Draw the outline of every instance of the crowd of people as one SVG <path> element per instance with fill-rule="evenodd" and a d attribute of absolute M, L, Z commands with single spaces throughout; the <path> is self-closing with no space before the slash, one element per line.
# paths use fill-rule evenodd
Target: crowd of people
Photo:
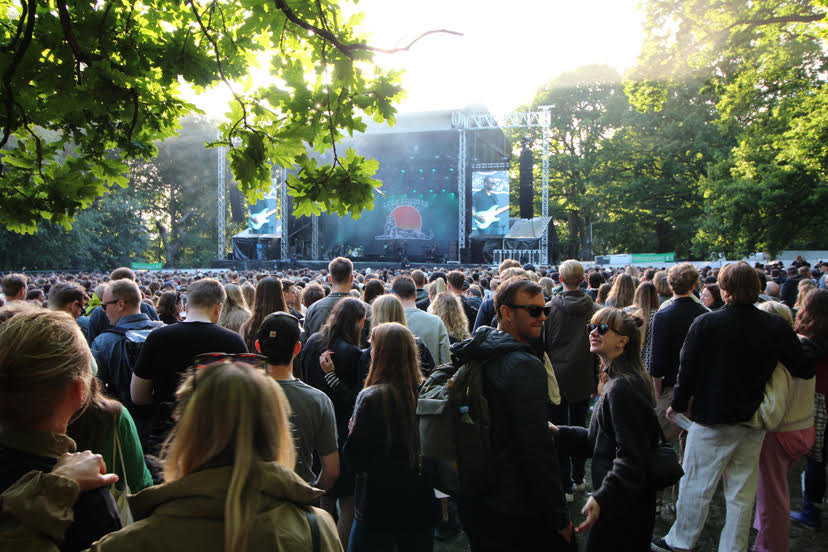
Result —
<path fill-rule="evenodd" d="M 828 391 L 828 264 L 755 265 L 737 261 L 715 269 L 681 262 L 667 269 L 587 267 L 572 259 L 550 268 L 505 261 L 497 267 L 358 271 L 347 258 L 337 257 L 324 270 L 143 272 L 3 274 L 0 306 L 0 541 L 3 549 L 74 551 L 88 549 L 275 550 L 426 551 L 463 530 L 473 551 L 574 550 L 585 535 L 586 550 L 685 551 L 696 548 L 715 490 L 722 481 L 727 510 L 718 550 L 788 551 L 791 519 L 818 530 L 825 496 L 826 398 Z M 485 442 L 492 453 L 487 478 L 463 472 L 464 466 L 424 456 L 417 411 L 420 387 L 436 367 L 449 363 L 476 367 L 487 406 Z M 677 485 L 662 490 L 652 482 L 653 451 L 663 440 L 675 448 L 685 473 Z M 805 456 L 801 510 L 791 512 L 790 471 Z M 667 535 L 653 535 L 657 516 L 673 524 Z M 583 501 L 582 518 L 571 520 L 568 504 Z M 749 544 L 750 522 L 759 533 Z"/>

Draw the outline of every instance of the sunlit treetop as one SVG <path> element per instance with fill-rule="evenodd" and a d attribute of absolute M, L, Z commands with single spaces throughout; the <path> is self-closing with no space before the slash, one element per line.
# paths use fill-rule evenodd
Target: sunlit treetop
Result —
<path fill-rule="evenodd" d="M 156 143 L 175 134 L 181 117 L 196 108 L 181 97 L 181 81 L 199 90 L 218 84 L 231 87 L 233 99 L 216 143 L 229 147 L 230 167 L 241 190 L 252 200 L 269 188 L 272 164 L 301 169 L 288 183 L 299 215 L 324 210 L 355 216 L 373 205 L 373 190 L 380 183 L 371 178 L 378 166 L 353 152 L 337 152 L 334 143 L 346 133 L 364 130 L 363 113 L 379 122 L 394 123 L 394 105 L 402 96 L 398 73 L 379 69 L 371 62 L 376 49 L 354 30 L 359 16 L 344 19 L 337 2 L 329 0 L 228 0 L 208 2 L 193 0 L 104 0 L 68 3 L 64 0 L 0 0 L 0 177 L 0 223 L 13 230 L 32 232 L 43 218 L 68 227 L 76 214 L 112 186 L 127 186 L 127 160 L 152 158 L 157 152 Z M 270 77 L 264 84 L 254 84 L 248 71 L 265 58 Z M 319 165 L 306 153 L 308 148 L 320 152 L 329 151 L 330 164 Z"/>

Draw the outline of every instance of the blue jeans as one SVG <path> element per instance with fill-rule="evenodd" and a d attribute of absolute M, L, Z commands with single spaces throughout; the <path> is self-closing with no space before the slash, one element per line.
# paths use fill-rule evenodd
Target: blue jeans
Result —
<path fill-rule="evenodd" d="M 431 552 L 433 548 L 433 539 L 434 527 L 412 529 L 402 529 L 398 531 L 387 531 L 369 527 L 365 522 L 355 518 L 351 531 L 347 549 L 348 552 L 392 552 L 396 545 L 398 552 Z"/>

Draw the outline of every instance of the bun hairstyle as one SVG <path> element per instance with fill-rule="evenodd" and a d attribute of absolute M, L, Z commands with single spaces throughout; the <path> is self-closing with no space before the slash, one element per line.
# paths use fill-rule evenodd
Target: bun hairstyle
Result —
<path fill-rule="evenodd" d="M 601 375 L 601 383 L 605 383 L 617 377 L 624 377 L 631 381 L 640 388 L 655 406 L 655 393 L 651 377 L 645 370 L 641 356 L 641 340 L 639 332 L 645 323 L 641 317 L 612 307 L 606 307 L 596 312 L 590 321 L 595 324 L 605 323 L 619 334 L 628 337 L 628 341 L 620 355 L 612 361 L 611 365 L 603 368 Z"/>

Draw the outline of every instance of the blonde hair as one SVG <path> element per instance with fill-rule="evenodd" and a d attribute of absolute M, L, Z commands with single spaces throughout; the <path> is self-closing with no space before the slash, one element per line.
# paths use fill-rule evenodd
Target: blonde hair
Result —
<path fill-rule="evenodd" d="M 248 305 L 248 308 L 254 304 L 256 289 L 256 287 L 248 281 L 247 281 L 240 285 L 242 293 L 245 299 L 246 305 Z"/>
<path fill-rule="evenodd" d="M 164 479 L 171 481 L 211 466 L 233 466 L 224 506 L 225 530 L 225 552 L 246 550 L 249 529 L 255 515 L 260 463 L 275 461 L 293 470 L 295 463 L 295 449 L 288 418 L 289 404 L 280 386 L 263 372 L 243 363 L 219 362 L 191 372 L 182 383 L 177 392 L 178 406 L 175 413 L 179 418 L 175 428 L 164 444 Z"/>
<path fill-rule="evenodd" d="M 457 340 L 463 340 L 470 337 L 468 329 L 468 319 L 462 307 L 462 303 L 457 295 L 448 292 L 444 292 L 437 295 L 434 301 L 429 305 L 428 312 L 437 316 L 442 320 L 447 330 L 449 336 Z"/>
<path fill-rule="evenodd" d="M 776 301 L 766 301 L 757 305 L 758 309 L 768 313 L 776 315 L 782 318 L 793 328 L 794 322 L 792 311 L 788 306 L 783 303 Z"/>
<path fill-rule="evenodd" d="M 218 320 L 218 325 L 235 332 L 239 331 L 242 325 L 250 316 L 250 312 L 240 286 L 233 284 L 228 284 L 225 286 L 226 298 L 225 303 Z"/>
<path fill-rule="evenodd" d="M 66 312 L 37 309 L 29 312 L 22 312 L 12 317 L 0 327 L 0 420 L 16 426 L 31 426 L 49 417 L 60 397 L 68 385 L 77 380 L 82 380 L 89 383 L 92 377 L 90 349 L 74 318 Z"/>
<path fill-rule="evenodd" d="M 570 287 L 574 287 L 580 284 L 580 283 L 584 278 L 584 269 L 582 264 L 576 260 L 569 259 L 563 262 L 559 268 L 559 273 L 561 282 Z"/>
<path fill-rule="evenodd" d="M 431 282 L 428 286 L 428 292 L 430 297 L 434 297 L 439 294 L 447 291 L 446 283 L 442 278 L 438 278 Z"/>
<path fill-rule="evenodd" d="M 798 292 L 796 300 L 794 305 L 794 309 L 799 309 L 802 305 L 806 296 L 813 289 L 818 288 L 812 279 L 802 279 L 798 284 Z"/>
<path fill-rule="evenodd" d="M 387 294 L 376 297 L 371 306 L 371 324 L 377 326 L 383 323 L 396 322 L 407 326 L 403 307 L 401 301 L 394 295 Z"/>

